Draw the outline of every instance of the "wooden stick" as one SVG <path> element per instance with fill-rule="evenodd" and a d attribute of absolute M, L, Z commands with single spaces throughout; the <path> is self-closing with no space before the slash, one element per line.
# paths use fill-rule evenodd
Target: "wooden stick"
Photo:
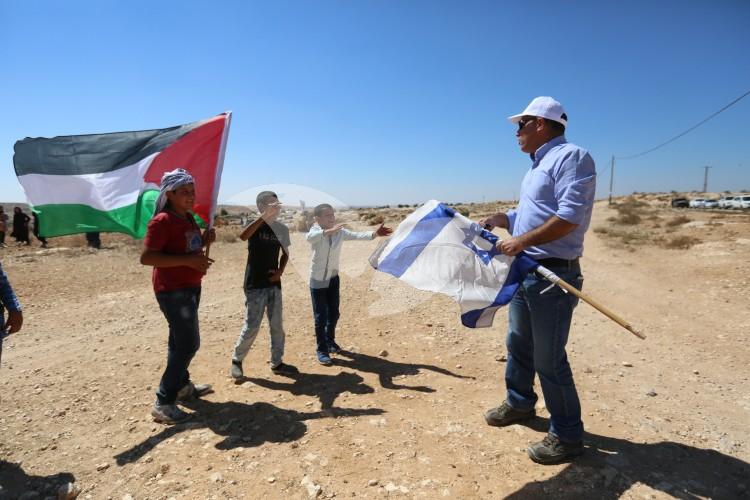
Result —
<path fill-rule="evenodd" d="M 627 322 L 605 306 L 580 291 L 543 266 L 539 266 L 537 270 L 544 278 L 586 302 L 599 311 L 639 338 L 643 339 L 647 338 L 644 334 L 636 330 Z"/>

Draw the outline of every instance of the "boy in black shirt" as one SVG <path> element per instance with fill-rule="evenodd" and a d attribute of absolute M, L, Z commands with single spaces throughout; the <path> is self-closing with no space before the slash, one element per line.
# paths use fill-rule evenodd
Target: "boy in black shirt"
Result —
<path fill-rule="evenodd" d="M 248 241 L 248 256 L 244 280 L 244 287 L 246 298 L 246 314 L 245 323 L 237 340 L 232 358 L 231 375 L 236 381 L 242 381 L 244 377 L 242 363 L 257 336 L 264 312 L 268 317 L 271 339 L 271 368 L 274 373 L 293 373 L 297 371 L 293 366 L 283 363 L 285 335 L 282 323 L 282 306 L 281 277 L 289 259 L 288 248 L 290 244 L 289 231 L 285 225 L 276 221 L 282 206 L 274 192 L 265 191 L 258 194 L 256 203 L 261 216 L 246 227 L 240 235 L 241 240 Z"/>

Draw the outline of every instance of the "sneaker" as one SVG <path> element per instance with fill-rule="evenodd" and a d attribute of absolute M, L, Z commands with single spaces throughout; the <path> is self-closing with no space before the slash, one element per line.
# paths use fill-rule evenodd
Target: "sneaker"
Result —
<path fill-rule="evenodd" d="M 181 389 L 178 392 L 176 400 L 179 401 L 186 401 L 190 400 L 194 398 L 199 398 L 207 394 L 214 392 L 210 384 L 195 384 L 190 382 Z"/>
<path fill-rule="evenodd" d="M 533 444 L 527 450 L 528 456 L 535 462 L 542 464 L 555 464 L 582 455 L 584 452 L 583 441 L 573 442 L 566 442 L 562 441 L 555 435 L 548 433 L 546 437 L 540 442 Z"/>
<path fill-rule="evenodd" d="M 274 374 L 281 374 L 281 375 L 298 373 L 300 371 L 294 366 L 282 362 L 277 365 L 270 368 Z"/>
<path fill-rule="evenodd" d="M 317 358 L 320 364 L 321 364 L 325 366 L 331 366 L 333 363 L 331 359 L 328 355 L 327 353 L 319 352 L 317 354 Z"/>
<path fill-rule="evenodd" d="M 519 410 L 512 407 L 505 400 L 499 407 L 488 410 L 485 414 L 485 419 L 488 425 L 496 426 L 500 427 L 509 425 L 518 422 L 534 418 L 536 414 L 535 409 L 527 410 Z"/>
<path fill-rule="evenodd" d="M 328 345 L 328 353 L 333 354 L 337 354 L 341 352 L 342 350 L 338 344 L 334 341 L 330 341 Z"/>
<path fill-rule="evenodd" d="M 152 408 L 151 414 L 155 421 L 159 423 L 170 424 L 179 424 L 191 418 L 193 414 L 186 413 L 174 404 L 160 404 L 157 399 Z"/>
<path fill-rule="evenodd" d="M 242 380 L 244 377 L 242 366 L 241 362 L 233 360 L 232 361 L 230 372 L 231 377 L 236 380 Z"/>

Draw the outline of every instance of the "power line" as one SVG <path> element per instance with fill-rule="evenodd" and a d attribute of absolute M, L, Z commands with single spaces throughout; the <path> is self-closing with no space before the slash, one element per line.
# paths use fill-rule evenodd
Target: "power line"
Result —
<path fill-rule="evenodd" d="M 750 94 L 750 90 L 749 90 L 725 106 L 690 128 L 666 141 L 652 148 L 640 153 L 633 155 L 621 157 L 616 157 L 616 159 L 624 160 L 636 158 L 647 154 L 661 148 L 685 135 L 695 129 L 702 125 L 724 111 L 738 102 L 742 99 Z"/>

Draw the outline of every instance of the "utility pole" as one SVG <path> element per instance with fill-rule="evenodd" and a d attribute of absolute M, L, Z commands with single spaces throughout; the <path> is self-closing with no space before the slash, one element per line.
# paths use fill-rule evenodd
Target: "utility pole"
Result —
<path fill-rule="evenodd" d="M 614 175 L 614 169 L 615 159 L 614 155 L 612 155 L 611 160 L 611 171 L 610 175 L 609 192 L 609 203 L 607 204 L 611 205 L 612 203 L 613 181 Z"/>
<path fill-rule="evenodd" d="M 707 192 L 708 180 L 708 170 L 714 167 L 707 166 L 702 167 L 705 169 L 704 176 L 703 191 L 701 192 L 705 193 Z"/>

